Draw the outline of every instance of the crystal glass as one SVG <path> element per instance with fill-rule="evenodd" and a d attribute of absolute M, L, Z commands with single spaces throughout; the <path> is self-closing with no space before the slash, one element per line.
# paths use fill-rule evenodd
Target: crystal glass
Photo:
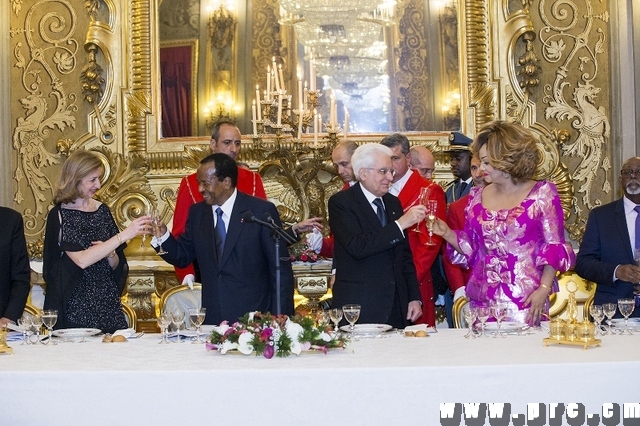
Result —
<path fill-rule="evenodd" d="M 612 319 L 615 314 L 617 306 L 613 303 L 606 303 L 602 305 L 604 314 L 607 318 L 607 322 L 608 328 L 607 334 L 613 334 L 612 323 L 611 319 Z"/>
<path fill-rule="evenodd" d="M 146 237 L 148 233 L 146 232 L 142 234 L 142 236 L 140 246 L 141 250 L 145 248 Z M 145 208 L 144 215 L 149 216 L 151 213 L 149 208 Z"/>
<path fill-rule="evenodd" d="M 176 327 L 177 338 L 176 343 L 184 343 L 180 338 L 180 328 L 184 321 L 185 316 L 185 312 L 179 309 L 176 309 L 171 313 L 172 321 L 171 321 Z"/>
<path fill-rule="evenodd" d="M 333 322 L 334 326 L 334 332 L 337 333 L 339 332 L 339 323 L 342 319 L 343 315 L 343 313 L 342 309 L 338 308 L 333 308 L 329 310 L 329 312 L 330 320 Z"/>
<path fill-rule="evenodd" d="M 42 316 L 39 314 L 31 316 L 32 320 L 32 324 L 35 330 L 35 339 L 34 343 L 36 343 L 40 342 L 40 336 L 41 328 L 43 324 Z"/>
<path fill-rule="evenodd" d="M 497 336 L 502 337 L 506 337 L 506 335 L 501 332 L 501 324 L 506 314 L 506 305 L 499 303 L 495 303 L 491 308 L 491 312 L 492 316 L 496 319 L 497 325 Z M 493 337 L 497 337 L 494 334 Z"/>
<path fill-rule="evenodd" d="M 27 314 L 23 314 L 23 316 L 17 320 L 17 324 L 19 329 L 22 333 L 22 340 L 21 345 L 25 345 L 28 344 L 27 335 L 28 331 L 30 330 L 33 325 L 32 323 L 31 316 Z"/>
<path fill-rule="evenodd" d="M 595 324 L 595 330 L 596 334 L 604 334 L 601 328 L 601 323 L 604 317 L 604 314 L 602 305 L 590 305 L 589 312 Z"/>
<path fill-rule="evenodd" d="M 467 338 L 475 338 L 477 337 L 473 329 L 475 322 L 477 318 L 477 309 L 470 307 L 468 304 L 467 307 L 469 309 L 464 309 L 463 314 L 464 314 L 464 318 L 467 324 L 469 329 L 468 333 L 463 337 Z"/>
<path fill-rule="evenodd" d="M 58 310 L 44 310 L 41 316 L 43 324 L 47 328 L 48 332 L 48 339 L 46 343 L 48 345 L 56 345 L 57 343 L 53 341 L 53 337 L 52 334 L 53 328 L 57 321 L 58 315 Z"/>
<path fill-rule="evenodd" d="M 620 312 L 624 317 L 625 323 L 625 327 L 623 331 L 627 331 L 628 333 L 633 334 L 632 330 L 628 327 L 628 320 L 629 316 L 633 313 L 635 306 L 635 299 L 618 299 L 618 308 Z"/>
<path fill-rule="evenodd" d="M 162 340 L 158 343 L 163 344 L 167 344 L 171 342 L 168 339 L 168 328 L 172 321 L 172 317 L 170 313 L 162 313 L 157 319 L 158 326 L 160 327 L 162 335 Z"/>
<path fill-rule="evenodd" d="M 342 310 L 344 317 L 349 323 L 349 329 L 353 334 L 355 324 L 359 318 L 361 306 L 356 304 L 343 305 Z"/>
<path fill-rule="evenodd" d="M 158 229 L 162 224 L 162 219 L 161 219 L 159 210 L 157 208 L 153 208 L 151 211 L 151 219 L 155 234 L 157 235 L 158 233 Z M 159 246 L 158 245 L 159 250 L 157 252 L 158 255 L 163 255 L 168 253 L 163 249 L 162 245 L 158 240 Z"/>
<path fill-rule="evenodd" d="M 429 198 L 430 192 L 430 188 L 428 187 L 421 187 L 419 196 L 418 197 L 416 206 L 417 205 L 425 205 L 426 207 Z M 420 222 L 418 222 L 412 230 L 412 231 L 417 232 L 421 232 L 419 228 Z"/>
<path fill-rule="evenodd" d="M 435 244 L 432 239 L 435 222 L 437 209 L 437 200 L 428 200 L 426 205 L 427 209 L 427 213 L 425 219 L 427 228 L 429 232 L 429 240 L 424 244 L 433 246 Z"/>
<path fill-rule="evenodd" d="M 481 324 L 481 337 L 488 337 L 485 333 L 486 326 L 486 322 L 491 315 L 491 311 L 490 307 L 480 306 L 481 307 L 477 307 L 477 318 L 480 320 Z"/>
<path fill-rule="evenodd" d="M 201 327 L 206 315 L 206 308 L 189 308 L 189 315 L 191 323 L 195 325 L 196 331 L 196 338 L 191 342 L 196 344 L 206 342 L 200 337 L 201 331 Z"/>

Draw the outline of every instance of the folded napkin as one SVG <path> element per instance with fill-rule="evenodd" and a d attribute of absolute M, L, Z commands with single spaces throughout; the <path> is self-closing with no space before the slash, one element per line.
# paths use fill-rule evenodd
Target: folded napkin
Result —
<path fill-rule="evenodd" d="M 7 342 L 15 341 L 19 341 L 23 339 L 23 335 L 22 332 L 15 331 L 13 332 L 8 332 L 7 335 L 7 339 L 6 337 Z"/>
<path fill-rule="evenodd" d="M 415 324 L 417 325 L 413 325 L 405 327 L 404 331 L 407 332 L 425 331 L 428 333 L 435 333 L 438 331 L 433 327 L 429 327 L 428 328 L 426 324 Z"/>
<path fill-rule="evenodd" d="M 127 329 L 123 329 L 115 331 L 112 335 L 112 337 L 120 335 L 128 339 L 140 337 L 140 334 L 136 332 L 135 328 L 129 328 Z"/>

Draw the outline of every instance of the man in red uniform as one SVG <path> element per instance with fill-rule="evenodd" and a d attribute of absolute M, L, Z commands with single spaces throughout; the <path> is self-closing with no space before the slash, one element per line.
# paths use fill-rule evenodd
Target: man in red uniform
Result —
<path fill-rule="evenodd" d="M 453 294 L 453 301 L 465 295 L 465 287 L 470 275 L 470 269 L 463 269 L 460 265 L 452 264 L 448 257 L 443 254 L 443 265 L 451 293 Z M 464 197 L 450 204 L 447 216 L 447 223 L 452 230 L 463 230 L 465 221 L 465 215 L 464 211 L 468 201 L 468 194 Z M 474 187 L 484 187 L 486 184 L 480 166 L 480 161 L 475 157 L 471 157 L 470 164 L 470 170 Z"/>
<path fill-rule="evenodd" d="M 193 173 L 182 179 L 178 191 L 173 221 L 172 233 L 176 238 L 184 233 L 189 209 L 193 204 L 203 201 L 203 197 L 198 188 L 197 174 Z M 241 133 L 234 123 L 230 121 L 219 121 L 214 127 L 210 143 L 211 150 L 215 153 L 223 153 L 228 155 L 236 161 L 241 149 Z M 258 197 L 265 200 L 267 199 L 262 180 L 259 174 L 238 166 L 237 190 L 246 194 Z M 175 268 L 178 280 L 184 284 L 194 283 L 195 277 L 195 270 L 193 264 L 185 268 Z"/>
<path fill-rule="evenodd" d="M 403 135 L 396 133 L 384 138 L 380 143 L 392 149 L 392 162 L 395 174 L 389 193 L 398 197 L 404 211 L 420 203 L 419 198 L 421 188 L 426 187 L 430 188 L 429 200 L 437 200 L 437 209 L 436 216 L 444 220 L 446 216 L 446 205 L 444 191 L 440 186 L 431 181 L 424 178 L 410 169 L 410 147 L 408 139 Z M 442 242 L 441 238 L 433 235 L 432 239 L 435 245 L 427 245 L 428 238 L 428 232 L 424 221 L 419 224 L 419 232 L 415 232 L 413 226 L 405 231 L 410 245 L 419 285 L 422 301 L 423 316 L 416 322 L 426 324 L 430 326 L 436 326 L 435 314 L 434 291 L 431 273 L 431 267 L 438 255 Z"/>
<path fill-rule="evenodd" d="M 435 169 L 435 157 L 428 148 L 417 145 L 410 148 L 410 163 L 411 169 L 415 171 L 424 178 L 430 180 L 432 179 L 432 175 Z"/>

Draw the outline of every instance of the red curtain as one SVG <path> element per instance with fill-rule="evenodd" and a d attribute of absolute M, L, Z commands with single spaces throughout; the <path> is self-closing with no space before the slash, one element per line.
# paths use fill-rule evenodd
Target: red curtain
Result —
<path fill-rule="evenodd" d="M 191 97 L 192 91 L 191 85 L 192 77 L 192 47 L 190 45 L 160 48 L 161 95 L 162 103 L 162 137 L 171 137 L 192 136 L 192 101 Z"/>

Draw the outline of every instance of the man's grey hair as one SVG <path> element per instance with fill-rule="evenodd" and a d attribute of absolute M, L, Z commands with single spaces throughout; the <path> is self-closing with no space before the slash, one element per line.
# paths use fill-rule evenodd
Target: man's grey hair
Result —
<path fill-rule="evenodd" d="M 410 143 L 408 139 L 405 135 L 398 133 L 394 133 L 389 135 L 388 135 L 382 139 L 381 144 L 390 148 L 393 148 L 397 146 L 401 146 L 401 151 L 406 157 L 410 152 Z"/>
<path fill-rule="evenodd" d="M 355 151 L 351 159 L 352 166 L 356 180 L 359 180 L 360 169 L 371 168 L 375 166 L 376 157 L 380 154 L 391 157 L 392 153 L 391 149 L 383 145 L 375 143 L 368 143 L 358 147 Z"/>

